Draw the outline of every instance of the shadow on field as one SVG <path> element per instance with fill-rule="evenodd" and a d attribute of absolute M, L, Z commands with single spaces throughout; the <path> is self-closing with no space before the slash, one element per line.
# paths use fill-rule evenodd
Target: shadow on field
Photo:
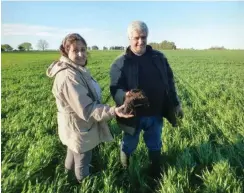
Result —
<path fill-rule="evenodd" d="M 175 168 L 177 172 L 184 171 L 188 174 L 189 185 L 187 187 L 183 187 L 184 192 L 190 192 L 198 190 L 201 192 L 206 188 L 202 179 L 203 172 L 207 170 L 211 173 L 215 164 L 222 161 L 227 161 L 232 169 L 233 169 L 237 179 L 243 179 L 244 174 L 243 170 L 244 166 L 244 139 L 241 135 L 235 143 L 230 143 L 226 139 L 220 145 L 219 138 L 223 138 L 222 132 L 210 133 L 209 140 L 196 146 L 190 146 L 181 150 L 173 149 L 163 153 L 161 157 L 162 169 L 162 176 L 167 176 L 170 168 Z M 117 171 L 115 183 L 117 188 L 122 188 L 129 193 L 145 193 L 162 192 L 162 188 L 161 185 L 164 186 L 164 177 L 154 181 L 150 176 L 149 161 L 148 152 L 138 147 L 135 153 L 130 160 L 130 166 L 128 170 L 122 168 L 119 162 L 119 158 L 114 168 L 106 168 L 106 163 L 102 166 L 100 165 L 104 169 L 108 170 L 116 168 Z M 175 181 L 171 183 L 176 184 L 178 179 L 180 184 L 181 183 L 180 179 L 174 177 Z M 116 154 L 119 156 L 119 148 Z M 97 169 L 99 168 L 99 162 L 97 165 Z M 96 160 L 100 160 L 97 157 Z"/>
<path fill-rule="evenodd" d="M 66 150 L 65 147 L 60 144 L 58 144 L 57 147 L 57 149 L 51 160 L 47 164 L 42 166 L 39 170 L 32 174 L 29 179 L 32 183 L 35 183 L 36 179 L 41 180 L 39 181 L 44 181 L 48 179 L 54 179 L 56 174 L 56 170 L 59 166 L 61 170 L 58 172 L 63 173 L 64 173 L 64 162 L 66 154 Z"/>
<path fill-rule="evenodd" d="M 189 186 L 183 189 L 186 193 L 198 190 L 197 192 L 203 192 L 205 188 L 203 180 L 198 176 L 203 176 L 203 172 L 207 170 L 211 172 L 215 163 L 223 161 L 227 161 L 234 170 L 238 179 L 242 179 L 244 175 L 243 171 L 244 165 L 244 138 L 241 136 L 237 139 L 235 143 L 229 143 L 227 139 L 224 139 L 220 145 L 219 139 L 224 138 L 223 133 L 219 132 L 209 134 L 209 140 L 196 146 L 189 146 L 183 149 L 171 148 L 166 152 L 163 153 L 161 157 L 162 169 L 162 176 L 168 176 L 169 168 L 175 168 L 177 172 L 184 170 L 188 174 Z M 119 159 L 119 151 L 118 144 L 114 143 L 110 148 L 116 150 L 116 157 L 118 158 L 113 166 L 108 167 L 109 157 L 101 157 L 103 145 L 98 146 L 93 150 L 92 165 L 91 171 L 92 175 L 90 179 L 92 182 L 95 175 L 101 183 L 98 187 L 97 193 L 104 187 L 102 173 L 104 171 L 109 175 L 114 173 L 114 178 L 112 184 L 114 188 L 125 190 L 126 193 L 150 193 L 163 192 L 161 185 L 164 186 L 164 177 L 163 177 L 158 180 L 153 180 L 150 176 L 148 152 L 141 148 L 137 148 L 134 154 L 130 160 L 130 166 L 127 170 L 122 168 Z M 55 168 L 59 165 L 63 165 L 66 150 L 60 145 L 58 154 L 53 159 L 50 163 L 32 176 L 33 182 L 37 178 L 43 181 L 48 178 L 55 179 Z M 120 136 L 121 132 L 116 125 L 111 124 L 110 126 L 113 132 L 116 136 Z M 180 179 L 174 177 L 174 183 L 177 183 L 178 179 L 180 184 Z M 79 189 L 80 185 L 74 187 Z M 64 172 L 61 169 L 60 172 Z"/>
<path fill-rule="evenodd" d="M 240 136 L 237 142 L 231 144 L 227 142 L 220 144 L 217 141 L 218 133 L 212 133 L 209 137 L 210 140 L 197 146 L 190 146 L 180 151 L 168 151 L 162 158 L 162 162 L 164 162 L 164 171 L 166 175 L 169 167 L 173 168 L 174 167 L 177 171 L 184 170 L 189 174 L 189 186 L 191 190 L 187 189 L 183 192 L 190 192 L 195 189 L 196 190 L 200 188 L 201 193 L 204 187 L 203 180 L 199 176 L 203 176 L 204 171 L 208 170 L 211 174 L 214 165 L 222 161 L 227 161 L 232 169 L 234 170 L 235 174 L 238 179 L 243 179 L 244 175 L 243 168 L 244 170 L 244 138 Z"/>
<path fill-rule="evenodd" d="M 91 172 L 92 174 L 90 180 L 93 181 L 95 176 L 100 184 L 97 187 L 97 192 L 102 191 L 105 185 L 102 172 L 106 171 L 106 175 L 114 174 L 112 186 L 118 190 L 125 190 L 122 192 L 131 193 L 150 193 L 163 192 L 161 185 L 166 186 L 164 179 L 169 173 L 170 169 L 175 168 L 177 172 L 182 171 L 186 171 L 189 182 L 189 186 L 183 189 L 186 193 L 198 190 L 197 192 L 203 192 L 205 188 L 203 180 L 198 176 L 203 176 L 203 172 L 207 170 L 211 172 L 215 163 L 223 161 L 227 161 L 234 170 L 238 179 L 242 179 L 244 176 L 243 167 L 244 169 L 244 138 L 240 135 L 235 143 L 229 143 L 227 138 L 223 135 L 222 131 L 209 134 L 209 140 L 196 146 L 189 146 L 183 149 L 175 148 L 170 148 L 167 152 L 163 152 L 161 157 L 162 169 L 162 173 L 163 177 L 157 180 L 153 180 L 150 176 L 148 152 L 143 148 L 137 148 L 134 154 L 130 160 L 130 166 L 127 170 L 122 168 L 119 159 L 119 152 L 120 150 L 117 143 L 112 144 L 109 148 L 115 150 L 115 152 L 117 159 L 112 167 L 108 165 L 109 161 L 109 157 L 101 157 L 103 149 L 105 144 L 96 147 L 93 151 Z M 30 179 L 34 185 L 37 178 L 44 182 L 46 178 L 55 179 L 55 170 L 59 165 L 63 166 L 66 153 L 66 149 L 61 145 L 59 145 L 57 152 L 51 161 L 39 171 L 36 172 Z M 118 129 L 116 124 L 109 124 L 113 134 L 121 139 L 122 132 Z M 180 179 L 174 177 L 174 183 L 180 182 Z M 79 188 L 82 186 L 72 186 L 70 183 L 69 188 Z M 221 145 L 218 139 L 223 139 Z M 59 172 L 64 173 L 61 169 Z"/>

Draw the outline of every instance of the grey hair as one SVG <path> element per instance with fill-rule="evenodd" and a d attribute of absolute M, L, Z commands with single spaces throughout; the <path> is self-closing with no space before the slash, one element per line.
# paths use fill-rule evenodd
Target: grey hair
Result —
<path fill-rule="evenodd" d="M 132 32 L 135 31 L 146 33 L 146 36 L 148 36 L 149 31 L 147 26 L 144 22 L 140 21 L 133 21 L 128 27 L 127 32 L 129 40 L 130 39 L 132 35 Z"/>

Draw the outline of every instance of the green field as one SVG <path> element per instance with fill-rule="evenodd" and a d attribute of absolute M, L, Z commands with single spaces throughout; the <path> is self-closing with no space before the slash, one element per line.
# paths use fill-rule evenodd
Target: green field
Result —
<path fill-rule="evenodd" d="M 137 149 L 133 156 L 129 170 L 124 170 L 121 166 L 119 160 L 119 147 L 122 134 L 113 119 L 109 124 L 115 139 L 112 143 L 103 143 L 93 151 L 92 175 L 84 180 L 80 185 L 73 185 L 68 183 L 64 171 L 64 161 L 66 149 L 59 140 L 57 133 L 56 110 L 55 100 L 51 92 L 52 82 L 45 74 L 46 69 L 52 61 L 59 59 L 59 53 L 52 52 L 40 53 L 2 53 L 2 89 L 1 94 L 2 98 L 1 121 L 1 146 L 2 192 L 9 193 L 27 192 L 32 193 L 66 193 L 71 192 L 128 193 L 165 192 L 169 193 L 192 192 L 240 193 L 244 192 L 244 51 L 164 51 L 175 74 L 176 84 L 186 117 L 179 128 L 173 128 L 165 121 L 163 136 L 162 162 L 164 167 L 163 176 L 155 185 L 149 177 L 147 168 L 149 163 L 146 146 L 141 139 Z M 109 68 L 112 62 L 120 52 L 112 51 L 94 51 L 90 53 L 88 66 L 93 76 L 98 80 L 103 91 L 103 103 L 114 104 L 109 92 Z"/>

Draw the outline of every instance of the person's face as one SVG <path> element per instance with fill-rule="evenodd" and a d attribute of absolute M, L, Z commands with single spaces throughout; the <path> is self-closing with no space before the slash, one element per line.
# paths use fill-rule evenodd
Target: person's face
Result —
<path fill-rule="evenodd" d="M 85 45 L 82 41 L 75 41 L 75 42 L 71 44 L 69 50 L 68 54 L 68 58 L 74 62 L 74 63 L 78 65 L 85 66 L 87 58 L 87 49 Z"/>
<path fill-rule="evenodd" d="M 147 34 L 139 31 L 133 31 L 130 38 L 130 42 L 131 50 L 135 53 L 141 55 L 144 53 L 145 53 L 146 49 L 147 41 Z"/>

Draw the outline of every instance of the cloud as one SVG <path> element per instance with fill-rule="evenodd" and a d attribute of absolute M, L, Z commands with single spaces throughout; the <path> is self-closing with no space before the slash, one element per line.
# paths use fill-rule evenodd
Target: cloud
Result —
<path fill-rule="evenodd" d="M 65 29 L 52 27 L 46 26 L 31 25 L 21 24 L 3 24 L 2 27 L 2 35 L 7 36 L 12 36 L 19 35 L 19 36 L 23 35 L 42 36 L 56 36 L 54 37 L 60 36 L 64 36 L 69 33 L 74 32 L 81 32 L 85 33 L 93 31 L 93 29 L 87 28 L 77 28 Z"/>
<path fill-rule="evenodd" d="M 98 30 L 90 28 L 63 28 L 44 26 L 37 25 L 17 24 L 2 24 L 2 42 L 10 44 L 16 47 L 21 43 L 26 41 L 32 43 L 34 46 L 39 39 L 44 39 L 49 42 L 50 48 L 51 49 L 56 49 L 58 48 L 60 43 L 65 36 L 70 33 L 78 33 L 82 35 L 86 40 L 90 46 L 93 45 L 97 45 L 100 47 L 104 46 L 108 46 L 107 42 L 111 43 L 115 41 L 110 38 L 108 38 L 113 36 L 109 30 Z"/>
<path fill-rule="evenodd" d="M 70 33 L 78 33 L 82 35 L 90 46 L 96 45 L 101 48 L 104 46 L 108 47 L 117 45 L 124 46 L 128 46 L 128 39 L 125 31 L 111 31 L 107 29 L 83 28 L 69 28 L 61 27 L 63 28 L 36 25 L 18 24 L 2 24 L 2 44 L 6 43 L 17 48 L 18 45 L 24 42 L 31 42 L 34 48 L 39 39 L 45 39 L 49 44 L 51 49 L 58 49 L 60 44 L 65 36 Z M 208 48 L 212 46 L 223 46 L 232 49 L 232 48 L 237 49 L 239 48 L 244 49 L 244 27 L 237 25 L 232 25 L 209 25 L 197 27 L 190 27 L 180 28 L 178 27 L 149 29 L 149 35 L 148 42 L 161 42 L 166 40 L 175 42 L 178 48 L 192 48 L 201 49 Z"/>

